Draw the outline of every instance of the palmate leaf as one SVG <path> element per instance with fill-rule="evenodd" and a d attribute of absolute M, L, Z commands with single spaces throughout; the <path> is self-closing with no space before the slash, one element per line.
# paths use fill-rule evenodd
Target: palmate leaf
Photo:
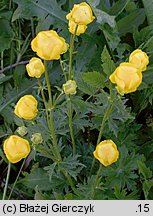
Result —
<path fill-rule="evenodd" d="M 1 11 L 0 16 L 0 27 L 1 31 L 0 36 L 0 52 L 4 51 L 6 49 L 10 48 L 11 42 L 13 38 L 14 34 L 14 33 L 10 25 L 10 21 L 9 20 L 12 13 L 13 12 L 7 12 L 3 13 L 5 12 L 2 13 Z"/>
<path fill-rule="evenodd" d="M 35 16 L 41 19 L 42 18 L 46 17 L 48 15 L 53 17 L 54 18 L 58 19 L 63 22 L 66 22 L 65 14 L 64 11 L 62 11 L 58 4 L 56 0 L 25 0 L 12 0 L 15 1 L 13 2 L 18 4 L 18 8 L 15 11 L 12 18 L 12 21 L 16 21 L 15 20 L 20 18 L 29 19 Z"/>
<path fill-rule="evenodd" d="M 112 59 L 111 58 L 111 57 L 108 51 L 106 46 L 105 46 L 101 55 L 102 65 L 103 70 L 105 74 L 109 76 L 112 72 L 113 74 L 114 69 L 115 71 L 116 66 Z"/>
<path fill-rule="evenodd" d="M 131 0 L 121 0 L 117 1 L 111 8 L 110 7 L 109 14 L 117 16 L 123 11 L 126 6 L 130 1 Z"/>
<path fill-rule="evenodd" d="M 145 163 L 140 161 L 139 162 L 138 160 L 137 165 L 138 163 L 139 173 L 141 173 L 145 179 L 151 178 L 152 176 L 152 170 L 151 172 L 150 168 L 146 167 Z"/>
<path fill-rule="evenodd" d="M 153 0 L 142 0 L 145 10 L 146 16 L 147 16 L 148 24 L 151 25 L 153 24 Z"/>
<path fill-rule="evenodd" d="M 118 29 L 120 36 L 122 36 L 126 34 L 127 33 L 133 33 L 137 27 L 138 28 L 142 23 L 143 25 L 143 23 L 145 19 L 145 13 L 143 8 L 138 8 L 140 9 L 137 9 L 132 12 L 128 15 L 124 17 L 117 22 Z"/>
<path fill-rule="evenodd" d="M 30 174 L 26 173 L 25 172 L 25 177 L 19 181 L 21 183 L 27 187 L 33 189 L 38 185 L 39 189 L 45 191 L 51 190 L 51 188 L 52 188 L 50 183 L 48 174 L 47 173 L 44 169 L 40 168 L 36 168 L 36 167 L 32 169 L 31 170 Z"/>
<path fill-rule="evenodd" d="M 88 84 L 94 87 L 99 88 L 103 88 L 105 86 L 104 81 L 105 78 L 104 78 L 103 74 L 99 73 L 100 72 L 92 71 L 94 72 L 89 72 L 82 74 L 82 79 Z"/>
<path fill-rule="evenodd" d="M 20 18 L 28 19 L 28 20 L 34 17 L 37 17 L 39 22 L 36 29 L 37 33 L 40 31 L 44 30 L 49 29 L 51 25 L 53 25 L 55 30 L 55 28 L 61 29 L 68 29 L 66 28 L 67 24 L 66 17 L 66 12 L 64 12 L 61 8 L 60 2 L 56 3 L 58 2 L 55 0 L 26 0 L 28 1 L 22 0 L 14 0 L 14 2 L 18 4 L 18 6 L 13 15 L 12 20 L 13 21 L 14 21 Z"/>
<path fill-rule="evenodd" d="M 72 176 L 75 180 L 77 176 L 85 165 L 83 165 L 83 164 L 79 162 L 78 157 L 79 159 L 79 155 L 74 155 L 76 156 L 69 155 L 66 159 L 66 156 L 60 164 L 60 169 L 62 169 L 63 171 L 63 169 L 71 176 Z"/>

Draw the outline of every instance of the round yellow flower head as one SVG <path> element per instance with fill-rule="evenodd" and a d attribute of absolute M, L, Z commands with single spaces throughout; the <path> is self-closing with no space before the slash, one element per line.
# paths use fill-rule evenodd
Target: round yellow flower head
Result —
<path fill-rule="evenodd" d="M 83 2 L 79 4 L 74 4 L 74 7 L 73 8 L 67 16 L 66 15 L 67 20 L 75 22 L 78 25 L 86 25 L 92 22 L 95 18 L 93 15 L 91 7 L 85 2 Z"/>
<path fill-rule="evenodd" d="M 32 77 L 40 78 L 43 73 L 45 72 L 45 68 L 43 62 L 42 63 L 41 59 L 34 57 L 33 57 L 26 66 L 27 71 L 29 76 Z"/>
<path fill-rule="evenodd" d="M 37 145 L 38 144 L 42 143 L 43 141 L 43 139 L 41 133 L 36 133 L 32 135 L 31 139 L 32 143 Z"/>
<path fill-rule="evenodd" d="M 76 94 L 76 87 L 77 89 L 76 81 L 74 80 L 68 80 L 64 85 L 63 83 L 63 88 L 64 92 L 66 95 L 69 94 L 73 95 Z"/>
<path fill-rule="evenodd" d="M 129 62 L 133 64 L 135 64 L 135 66 L 139 69 L 143 71 L 145 71 L 147 66 L 149 63 L 149 58 L 145 52 L 144 52 L 140 49 L 135 49 L 137 50 L 133 51 L 129 57 Z"/>
<path fill-rule="evenodd" d="M 23 159 L 24 158 L 26 158 L 30 152 L 30 146 L 28 141 L 20 137 L 15 135 L 11 135 L 9 138 L 4 141 L 3 150 L 4 148 L 4 153 L 5 153 L 8 160 L 12 163 L 16 163 Z"/>
<path fill-rule="evenodd" d="M 87 27 L 86 25 L 78 25 L 78 27 L 77 24 L 76 23 L 70 20 L 69 23 L 69 32 L 73 34 L 75 34 L 77 35 L 78 36 L 86 31 Z M 77 26 L 77 28 L 76 33 L 75 32 L 76 26 Z"/>
<path fill-rule="evenodd" d="M 99 160 L 101 164 L 105 165 L 103 166 L 108 166 L 117 161 L 117 160 L 119 156 L 119 150 L 118 152 L 117 147 L 115 143 L 111 140 L 105 140 L 101 142 L 96 146 L 96 150 L 93 153 L 95 158 Z"/>
<path fill-rule="evenodd" d="M 45 60 L 56 60 L 60 59 L 60 55 L 66 52 L 68 48 L 68 44 L 65 41 L 65 39 L 59 36 L 56 31 L 52 30 L 47 30 L 49 31 L 43 31 L 39 32 L 37 36 L 32 40 L 31 45 L 33 51 L 36 52 L 39 57 Z"/>
<path fill-rule="evenodd" d="M 141 84 L 142 80 L 142 75 L 141 70 L 140 70 L 133 64 L 126 62 L 128 63 L 124 62 L 126 63 L 121 63 L 116 69 L 110 76 L 109 78 L 111 82 L 117 85 L 117 89 L 120 94 L 125 94 L 130 93 L 136 91 L 140 84 Z"/>
<path fill-rule="evenodd" d="M 18 127 L 16 131 L 17 131 L 17 132 L 20 136 L 24 136 L 28 133 L 27 128 L 28 127 L 23 126 L 19 126 L 21 127 Z"/>
<path fill-rule="evenodd" d="M 22 97 L 21 97 L 17 103 L 15 107 L 14 113 L 19 117 L 27 120 L 31 120 L 36 117 L 38 111 L 37 106 L 38 103 L 36 99 L 31 95 L 26 95 Z"/>

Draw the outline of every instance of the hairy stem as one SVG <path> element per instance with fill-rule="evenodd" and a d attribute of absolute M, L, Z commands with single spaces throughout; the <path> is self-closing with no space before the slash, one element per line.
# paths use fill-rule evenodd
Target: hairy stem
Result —
<path fill-rule="evenodd" d="M 7 190 L 8 184 L 10 173 L 11 168 L 11 164 L 9 161 L 8 167 L 6 180 L 3 194 L 2 200 L 5 200 Z"/>
<path fill-rule="evenodd" d="M 61 161 L 62 159 L 61 157 L 59 148 L 57 142 L 55 131 L 54 127 L 53 112 L 53 106 L 52 95 L 50 83 L 49 78 L 47 67 L 47 63 L 48 62 L 44 61 L 45 69 L 45 77 L 48 91 L 49 99 L 49 122 L 48 120 L 49 128 L 51 133 L 53 145 L 55 152 L 56 158 L 57 156 L 58 161 Z"/>
<path fill-rule="evenodd" d="M 68 114 L 69 122 L 70 134 L 72 142 L 73 154 L 74 156 L 76 153 L 76 148 L 74 136 L 73 125 L 72 110 L 72 105 L 71 96 L 69 96 L 68 100 L 69 98 L 69 105 Z"/>
<path fill-rule="evenodd" d="M 14 183 L 12 189 L 11 187 L 11 191 L 9 195 L 8 200 L 11 198 L 12 193 L 14 190 L 16 184 L 20 175 L 26 159 L 26 157 L 23 161 L 17 176 Z"/>

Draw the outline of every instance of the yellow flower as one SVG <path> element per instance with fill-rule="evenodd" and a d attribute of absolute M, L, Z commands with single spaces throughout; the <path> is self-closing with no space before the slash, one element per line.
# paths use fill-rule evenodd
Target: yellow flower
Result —
<path fill-rule="evenodd" d="M 66 52 L 68 48 L 68 44 L 65 41 L 65 39 L 59 36 L 56 31 L 52 30 L 47 30 L 49 31 L 43 31 L 39 32 L 37 36 L 32 40 L 31 44 L 32 50 L 36 52 L 39 57 L 45 60 L 56 60 L 60 59 L 60 55 Z"/>
<path fill-rule="evenodd" d="M 28 127 L 23 126 L 19 126 L 21 127 L 18 127 L 16 131 L 17 131 L 17 132 L 20 136 L 24 136 L 28 133 L 27 128 Z"/>
<path fill-rule="evenodd" d="M 66 18 L 70 21 L 72 21 L 76 23 L 78 25 L 86 25 L 92 22 L 95 18 L 93 15 L 91 7 L 85 2 L 83 2 L 79 4 L 74 4 L 74 6 L 72 10 L 71 10 L 69 14 L 67 14 Z"/>
<path fill-rule="evenodd" d="M 43 141 L 43 139 L 41 133 L 36 133 L 32 135 L 31 139 L 32 143 L 36 145 L 42 143 Z"/>
<path fill-rule="evenodd" d="M 111 81 L 111 82 L 116 84 L 117 85 L 117 89 L 120 94 L 125 94 L 130 93 L 136 91 L 140 84 L 141 84 L 142 80 L 142 75 L 141 70 L 140 70 L 133 64 L 126 62 L 128 63 L 124 62 L 126 63 L 121 63 L 116 69 L 110 76 L 109 78 Z"/>
<path fill-rule="evenodd" d="M 77 89 L 76 81 L 74 80 L 69 80 L 64 84 L 63 85 L 63 89 L 65 94 L 72 94 L 70 95 L 76 94 L 76 87 Z"/>
<path fill-rule="evenodd" d="M 34 57 L 33 57 L 26 66 L 27 71 L 29 76 L 32 77 L 40 78 L 43 73 L 45 72 L 45 68 L 43 63 L 42 63 L 41 59 Z"/>
<path fill-rule="evenodd" d="M 86 31 L 87 27 L 86 25 L 79 25 L 77 26 L 78 25 L 74 22 L 70 20 L 69 23 L 69 32 L 73 34 L 75 34 L 75 31 L 77 25 L 76 36 L 77 35 L 78 36 Z"/>
<path fill-rule="evenodd" d="M 118 152 L 117 147 L 115 143 L 111 140 L 105 140 L 101 142 L 96 146 L 96 150 L 93 153 L 95 158 L 99 160 L 101 164 L 105 165 L 103 166 L 108 166 L 117 161 L 117 160 L 119 156 L 119 150 Z"/>
<path fill-rule="evenodd" d="M 26 95 L 22 97 L 21 97 L 17 103 L 15 107 L 14 113 L 19 117 L 27 120 L 31 120 L 36 117 L 38 111 L 37 106 L 38 103 L 36 99 L 31 95 Z"/>
<path fill-rule="evenodd" d="M 129 57 L 129 62 L 133 64 L 135 64 L 135 66 L 139 69 L 143 71 L 145 71 L 147 66 L 149 63 L 149 58 L 145 52 L 144 52 L 140 49 L 135 49 L 137 50 L 133 51 Z"/>
<path fill-rule="evenodd" d="M 30 152 L 30 146 L 28 141 L 16 135 L 11 135 L 9 138 L 4 141 L 4 143 L 3 148 L 7 158 L 11 163 L 16 163 L 23 159 L 24 158 L 26 158 Z"/>

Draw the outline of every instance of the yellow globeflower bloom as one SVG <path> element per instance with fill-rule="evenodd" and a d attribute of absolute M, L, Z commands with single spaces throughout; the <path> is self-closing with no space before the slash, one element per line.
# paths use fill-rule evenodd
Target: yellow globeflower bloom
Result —
<path fill-rule="evenodd" d="M 149 63 L 149 58 L 147 54 L 140 49 L 135 49 L 137 50 L 133 51 L 129 57 L 129 62 L 133 64 L 135 64 L 135 66 L 139 69 L 143 71 L 145 71 L 147 66 Z"/>
<path fill-rule="evenodd" d="M 68 48 L 68 44 L 65 41 L 65 39 L 59 36 L 56 31 L 52 30 L 48 30 L 46 31 L 42 31 L 38 33 L 36 37 L 32 40 L 31 45 L 33 51 L 36 52 L 39 57 L 45 60 L 56 60 L 60 59 L 60 55 L 66 52 Z"/>
<path fill-rule="evenodd" d="M 33 57 L 26 66 L 27 71 L 29 76 L 32 77 L 40 78 L 43 73 L 45 72 L 45 68 L 43 62 L 42 63 L 41 59 L 34 57 Z"/>
<path fill-rule="evenodd" d="M 4 141 L 3 150 L 4 148 L 4 153 L 5 153 L 8 160 L 12 163 L 16 163 L 23 159 L 24 158 L 26 158 L 30 152 L 30 146 L 28 141 L 16 135 L 11 135 L 9 138 Z"/>
<path fill-rule="evenodd" d="M 14 113 L 19 117 L 27 120 L 31 120 L 36 117 L 38 111 L 37 106 L 38 103 L 36 99 L 31 95 L 26 95 L 22 97 L 21 97 L 17 103 L 15 107 Z"/>
<path fill-rule="evenodd" d="M 76 36 L 77 35 L 78 36 L 86 31 L 87 27 L 86 25 L 79 25 L 77 26 L 78 25 L 74 22 L 70 20 L 69 23 L 69 32 L 73 34 L 75 34 L 75 31 L 77 25 Z"/>
<path fill-rule="evenodd" d="M 117 85 L 117 89 L 120 94 L 125 94 L 130 93 L 136 91 L 140 84 L 141 84 L 142 80 L 142 74 L 140 69 L 139 69 L 133 64 L 126 62 L 128 63 L 124 62 L 126 63 L 121 63 L 116 69 L 110 76 L 109 78 L 111 82 Z"/>
<path fill-rule="evenodd" d="M 70 95 L 76 94 L 76 87 L 77 89 L 76 81 L 74 80 L 69 80 L 64 84 L 63 85 L 63 89 L 65 94 L 72 94 Z"/>
<path fill-rule="evenodd" d="M 117 161 L 117 160 L 119 156 L 119 150 L 118 152 L 117 147 L 115 143 L 111 140 L 105 140 L 101 142 L 96 146 L 96 150 L 93 153 L 95 158 L 99 160 L 101 164 L 105 165 L 103 166 L 108 166 Z"/>
<path fill-rule="evenodd" d="M 74 6 L 72 10 L 71 10 L 69 14 L 67 14 L 66 18 L 70 21 L 72 21 L 76 23 L 78 25 L 86 25 L 92 22 L 95 18 L 93 15 L 91 7 L 85 2 L 83 2 L 79 4 L 74 4 Z"/>

